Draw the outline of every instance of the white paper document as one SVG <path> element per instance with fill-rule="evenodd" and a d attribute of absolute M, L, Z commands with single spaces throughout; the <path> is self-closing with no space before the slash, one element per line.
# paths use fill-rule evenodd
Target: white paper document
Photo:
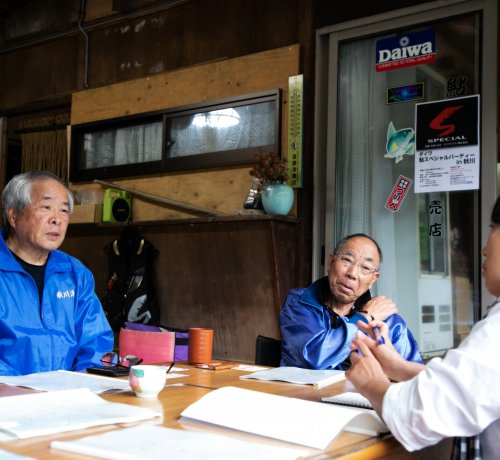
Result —
<path fill-rule="evenodd" d="M 170 367 L 170 365 L 164 365 L 160 366 L 167 370 L 169 370 L 169 374 L 171 372 L 182 372 L 189 371 L 189 369 L 188 368 L 178 367 L 176 366 Z M 185 374 L 184 376 L 186 376 Z"/>
<path fill-rule="evenodd" d="M 274 460 L 294 460 L 309 453 L 302 450 L 256 443 L 217 434 L 192 431 L 178 430 L 150 425 L 141 425 L 135 427 L 112 431 L 102 434 L 85 437 L 74 441 L 55 441 L 51 442 L 51 448 L 108 459 L 119 460 L 163 460 L 167 458 L 187 460 L 204 460 L 211 459 L 224 460 L 245 459 Z"/>
<path fill-rule="evenodd" d="M 0 376 L 0 383 L 16 386 L 25 387 L 45 391 L 53 391 L 74 389 L 81 388 L 87 388 L 96 394 L 114 390 L 131 390 L 128 381 L 129 380 L 83 373 L 61 370 L 55 371 L 37 373 L 19 376 Z"/>
<path fill-rule="evenodd" d="M 186 374 L 182 374 L 170 372 L 167 375 L 167 383 L 168 381 L 169 380 L 179 378 L 188 377 L 190 376 Z"/>
<path fill-rule="evenodd" d="M 164 415 L 148 408 L 132 406 L 127 404 L 108 402 L 92 392 L 88 389 L 83 389 L 56 391 L 10 396 L 0 398 L 0 432 L 13 438 L 25 438 L 81 429 L 93 426 L 110 424 L 134 422 L 158 417 Z"/>
<path fill-rule="evenodd" d="M 3 449 L 0 449 L 0 460 L 36 460 L 32 457 L 29 457 L 9 452 Z"/>
<path fill-rule="evenodd" d="M 279 367 L 261 371 L 239 377 L 242 379 L 255 379 L 273 381 L 280 381 L 298 384 L 307 384 L 312 385 L 317 388 L 319 388 L 336 383 L 345 379 L 345 372 L 340 370 L 317 370 L 294 367 Z"/>
<path fill-rule="evenodd" d="M 319 449 L 324 449 L 343 429 L 363 434 L 374 435 L 388 431 L 385 425 L 374 411 L 298 399 L 228 386 L 210 392 L 188 407 L 181 413 L 182 417 L 218 425 L 255 434 Z"/>
<path fill-rule="evenodd" d="M 261 366 L 257 365 L 241 364 L 238 366 L 233 368 L 233 370 L 238 370 L 255 372 L 257 371 L 266 370 L 270 368 L 268 367 Z"/>

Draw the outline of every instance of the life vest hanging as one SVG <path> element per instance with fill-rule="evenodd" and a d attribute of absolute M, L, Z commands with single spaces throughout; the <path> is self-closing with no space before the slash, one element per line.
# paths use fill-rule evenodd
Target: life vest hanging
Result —
<path fill-rule="evenodd" d="M 154 281 L 154 260 L 158 253 L 156 248 L 139 234 L 132 231 L 127 227 L 120 238 L 112 242 L 105 247 L 105 251 L 108 257 L 109 267 L 108 283 L 102 301 L 102 305 L 111 327 L 115 331 L 119 331 L 125 322 L 139 323 L 158 326 L 160 319 L 160 313 Z"/>

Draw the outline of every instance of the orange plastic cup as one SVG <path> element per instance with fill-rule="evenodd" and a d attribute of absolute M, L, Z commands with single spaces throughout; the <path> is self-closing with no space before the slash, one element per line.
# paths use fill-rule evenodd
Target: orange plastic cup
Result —
<path fill-rule="evenodd" d="M 213 328 L 189 328 L 188 349 L 188 362 L 191 364 L 200 364 L 209 362 L 212 360 L 213 338 Z"/>

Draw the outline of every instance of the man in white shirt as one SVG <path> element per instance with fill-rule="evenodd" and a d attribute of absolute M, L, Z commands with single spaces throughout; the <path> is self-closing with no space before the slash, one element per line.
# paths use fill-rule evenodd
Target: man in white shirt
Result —
<path fill-rule="evenodd" d="M 358 321 L 358 326 L 370 336 L 358 332 L 351 348 L 360 352 L 351 354 L 352 367 L 345 375 L 360 393 L 367 397 L 393 434 L 407 450 L 413 451 L 438 442 L 445 437 L 480 435 L 483 460 L 497 459 L 500 451 L 500 368 L 498 357 L 500 346 L 500 302 L 496 302 L 490 310 L 486 318 L 476 324 L 467 338 L 455 349 L 449 351 L 444 358 L 434 358 L 426 366 L 405 360 L 395 351 L 390 342 L 386 325 L 380 321 L 372 321 L 367 324 Z M 500 297 L 500 196 L 492 210 L 490 235 L 483 251 L 483 276 L 487 290 L 496 297 Z M 377 344 L 377 327 L 386 343 Z M 390 380 L 400 383 L 391 384 Z"/>

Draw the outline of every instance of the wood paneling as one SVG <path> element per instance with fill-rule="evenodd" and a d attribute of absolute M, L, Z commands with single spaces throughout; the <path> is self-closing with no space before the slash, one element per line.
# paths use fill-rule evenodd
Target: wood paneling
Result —
<path fill-rule="evenodd" d="M 236 215 L 241 211 L 251 183 L 251 178 L 249 174 L 250 167 L 233 169 L 174 175 L 136 179 L 110 181 L 110 183 L 121 185 L 131 189 L 194 206 L 223 213 L 230 216 Z M 132 221 L 136 223 L 154 220 L 179 219 L 193 217 L 193 214 L 185 213 L 175 209 L 145 201 L 138 197 L 132 196 Z M 104 190 L 104 186 L 96 185 L 78 185 L 73 184 L 70 188 L 74 191 L 81 190 Z M 289 215 L 295 216 L 296 212 L 295 203 Z"/>
<path fill-rule="evenodd" d="M 212 61 L 245 55 L 296 43 L 297 9 L 296 0 L 240 0 L 236 1 L 220 0 L 201 0 L 194 2 L 183 2 L 158 13 L 127 19 L 126 12 L 119 24 L 115 23 L 92 30 L 89 34 L 92 57 L 89 62 L 89 80 L 92 86 L 101 86 Z"/>
<path fill-rule="evenodd" d="M 29 101 L 45 101 L 51 99 L 59 103 L 59 99 L 72 93 L 76 87 L 77 77 L 78 40 L 76 35 L 68 37 L 63 40 L 52 41 L 1 56 L 0 64 L 3 69 L 2 82 L 0 89 L 0 107 L 5 111 L 25 105 Z"/>
<path fill-rule="evenodd" d="M 296 222 L 288 218 L 276 219 L 262 215 L 262 218 L 235 217 L 229 218 L 206 218 L 145 224 L 137 227 L 141 234 L 155 245 L 159 251 L 155 264 L 156 281 L 161 310 L 161 322 L 165 325 L 182 328 L 197 327 L 213 327 L 215 331 L 214 344 L 214 357 L 254 362 L 255 338 L 260 334 L 279 338 L 279 309 L 288 291 L 296 286 L 294 276 Z M 117 238 L 121 232 L 120 226 L 71 225 L 62 249 L 79 258 L 94 274 L 96 282 L 96 291 L 100 296 L 104 293 L 107 277 L 108 264 L 103 250 L 105 245 Z M 90 237 L 93 244 L 87 244 Z"/>
<path fill-rule="evenodd" d="M 1 111 L 22 109 L 49 101 L 54 101 L 86 86 L 93 88 L 208 62 L 240 56 L 297 43 L 297 25 L 299 20 L 296 0 L 239 0 L 235 2 L 224 0 L 203 0 L 180 2 L 174 6 L 168 1 L 129 2 L 123 9 L 124 2 L 113 2 L 109 0 L 91 0 L 86 3 L 85 20 L 80 30 L 77 23 L 80 2 L 54 1 L 47 10 L 47 1 L 30 1 L 29 8 L 13 12 L 9 18 L 11 43 L 5 43 L 0 55 L 0 68 L 5 77 L 0 83 L 0 107 Z"/>
<path fill-rule="evenodd" d="M 283 117 L 282 132 L 286 133 L 287 76 L 299 74 L 303 70 L 299 51 L 304 49 L 298 34 L 310 33 L 314 43 L 314 26 L 311 22 L 315 3 L 307 0 L 240 0 L 233 2 L 226 0 L 195 0 L 175 3 L 174 8 L 165 1 L 136 1 L 124 3 L 107 0 L 88 0 L 86 4 L 85 31 L 89 38 L 88 61 L 85 36 L 75 25 L 68 22 L 68 31 L 48 40 L 42 35 L 28 36 L 22 46 L 0 54 L 0 110 L 16 115 L 64 103 L 69 106 L 69 97 L 74 92 L 78 116 L 72 122 L 81 122 L 170 107 L 276 88 L 283 88 Z M 230 169 L 116 181 L 136 189 L 234 215 L 241 208 L 250 184 L 249 167 Z M 133 221 L 185 218 L 190 216 L 134 199 L 133 208 Z M 294 251 L 298 255 L 296 266 L 309 265 L 309 233 Z M 92 184 L 83 184 L 73 188 L 103 188 Z M 163 2 L 166 8 L 147 11 L 149 5 L 158 7 Z M 50 18 L 42 7 L 39 11 L 45 20 Z M 313 86 L 313 78 L 307 77 L 309 91 Z M 77 93 L 87 83 L 91 89 Z M 306 148 L 305 155 L 312 155 L 313 148 Z M 306 117 L 305 126 L 312 123 L 312 117 Z M 311 209 L 309 201 L 303 204 L 304 209 Z M 297 208 L 295 204 L 291 215 L 296 215 Z M 309 50 L 311 64 L 314 50 Z M 307 191 L 303 189 L 299 193 L 304 196 Z M 33 6 L 43 4 L 35 0 Z M 281 145 L 286 146 L 286 136 Z"/>
<path fill-rule="evenodd" d="M 299 45 L 274 50 L 170 72 L 100 88 L 73 93 L 71 124 L 116 118 L 121 116 L 157 110 L 278 88 L 282 89 L 282 141 L 282 150 L 286 152 L 286 134 L 288 77 L 299 73 Z M 116 180 L 112 182 L 144 192 L 233 215 L 241 209 L 250 185 L 249 167 L 226 169 L 125 180 Z M 133 221 L 139 221 L 186 217 L 186 215 L 174 210 L 157 206 L 135 199 L 133 203 Z M 92 187 L 73 184 L 74 189 L 87 189 Z"/>
<path fill-rule="evenodd" d="M 104 17 L 116 13 L 113 9 L 113 0 L 86 0 L 85 15 L 85 21 L 90 21 Z"/>
<path fill-rule="evenodd" d="M 192 104 L 278 88 L 284 89 L 283 99 L 285 104 L 287 99 L 288 77 L 299 73 L 299 45 L 291 45 L 286 47 L 183 69 L 94 89 L 73 93 L 71 123 L 76 124 L 108 119 L 128 115 Z M 286 111 L 282 117 L 286 119 Z"/>

